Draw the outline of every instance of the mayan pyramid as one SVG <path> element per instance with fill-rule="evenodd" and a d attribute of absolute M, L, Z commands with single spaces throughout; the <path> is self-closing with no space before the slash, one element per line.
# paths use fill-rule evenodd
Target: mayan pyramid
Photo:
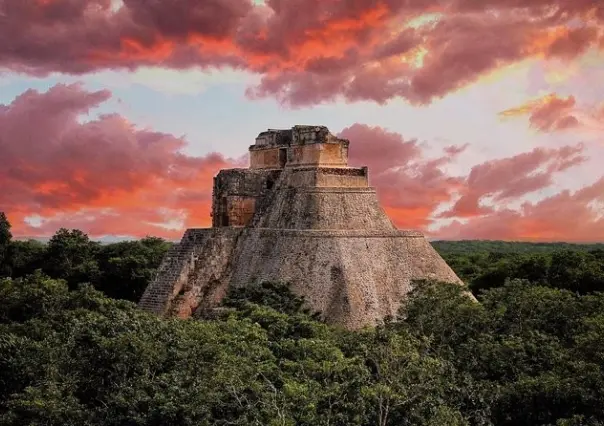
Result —
<path fill-rule="evenodd" d="M 287 282 L 294 292 L 305 297 L 312 310 L 321 312 L 327 321 L 353 329 L 374 324 L 389 315 L 395 315 L 401 301 L 410 290 L 412 280 L 429 278 L 458 283 L 459 279 L 419 231 L 397 230 L 379 204 L 375 189 L 368 185 L 368 168 L 348 167 L 349 141 L 335 137 L 323 126 L 296 126 L 289 130 L 269 130 L 260 134 L 249 149 L 250 168 L 222 170 L 213 180 L 212 228 L 186 230 L 179 244 L 175 244 L 166 255 L 155 278 L 145 291 L 139 304 L 141 308 L 165 316 L 189 317 L 199 310 L 210 310 L 219 305 L 230 286 L 243 286 L 262 281 Z"/>

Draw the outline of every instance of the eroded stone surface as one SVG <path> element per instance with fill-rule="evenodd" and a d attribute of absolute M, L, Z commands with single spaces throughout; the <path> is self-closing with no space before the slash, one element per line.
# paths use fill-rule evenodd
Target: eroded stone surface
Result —
<path fill-rule="evenodd" d="M 218 306 L 230 286 L 246 286 L 259 280 L 287 281 L 294 292 L 305 297 L 312 309 L 321 312 L 328 321 L 352 329 L 375 324 L 388 315 L 394 315 L 409 290 L 413 279 L 431 278 L 457 283 L 461 281 L 419 232 L 397 230 L 379 205 L 375 189 L 368 186 L 368 169 L 347 167 L 349 141 L 335 138 L 324 126 L 296 126 L 289 130 L 271 130 L 261 133 L 250 148 L 251 165 L 249 169 L 222 170 L 214 179 L 212 229 L 187 229 L 181 241 L 168 252 L 154 280 L 146 290 L 139 304 L 141 308 L 163 315 L 187 317 L 201 310 L 210 310 Z"/>
<path fill-rule="evenodd" d="M 291 129 L 283 130 L 270 130 L 260 133 L 254 145 L 250 146 L 250 169 L 269 169 L 289 167 L 314 166 L 347 167 L 349 140 L 340 139 L 330 133 L 326 126 L 295 126 Z"/>

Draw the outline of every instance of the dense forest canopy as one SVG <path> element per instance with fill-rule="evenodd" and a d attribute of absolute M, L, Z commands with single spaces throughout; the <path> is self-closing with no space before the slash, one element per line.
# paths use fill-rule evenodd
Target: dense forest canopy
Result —
<path fill-rule="evenodd" d="M 480 252 L 509 253 L 549 253 L 562 250 L 579 251 L 587 251 L 604 250 L 604 243 L 583 244 L 562 242 L 519 242 L 503 241 L 481 240 L 469 240 L 451 241 L 437 240 L 431 242 L 432 246 L 441 254 L 466 254 Z"/>
<path fill-rule="evenodd" d="M 135 304 L 171 243 L 155 238 L 101 245 L 77 230 L 60 229 L 47 243 L 12 240 L 6 216 L 0 217 L 0 425 L 453 425 L 546 425 L 557 426 L 604 425 L 604 251 L 601 246 L 535 245 L 495 242 L 434 242 L 436 248 L 475 294 L 479 304 L 466 297 L 460 287 L 419 281 L 397 317 L 376 328 L 353 332 L 329 326 L 316 314 L 305 310 L 304 301 L 290 293 L 285 283 L 251 283 L 249 288 L 231 292 L 216 316 L 186 320 L 160 319 L 137 309 Z"/>

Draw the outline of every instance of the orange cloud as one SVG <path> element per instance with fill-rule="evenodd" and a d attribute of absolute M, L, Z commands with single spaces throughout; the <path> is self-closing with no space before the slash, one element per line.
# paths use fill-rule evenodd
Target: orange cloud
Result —
<path fill-rule="evenodd" d="M 532 127 L 543 132 L 549 132 L 569 129 L 578 127 L 580 125 L 579 120 L 575 117 L 574 112 L 576 105 L 575 97 L 560 98 L 555 94 L 550 94 L 541 98 L 530 101 L 520 107 L 509 109 L 500 113 L 500 117 L 512 117 L 524 115 L 529 115 L 529 120 Z"/>
<path fill-rule="evenodd" d="M 572 59 L 586 51 L 591 46 L 595 46 L 600 35 L 600 30 L 596 27 L 592 26 L 575 28 L 562 27 L 545 47 L 544 51 L 546 57 L 556 57 L 566 59 Z"/>
<path fill-rule="evenodd" d="M 553 132 L 574 129 L 597 130 L 601 131 L 604 127 L 604 107 L 597 106 L 590 109 L 578 107 L 574 96 L 569 96 L 566 98 L 559 97 L 555 94 L 550 94 L 538 99 L 532 100 L 521 106 L 504 111 L 499 114 L 503 118 L 510 118 L 527 115 L 529 116 L 530 125 L 537 130 L 543 132 Z"/>
<path fill-rule="evenodd" d="M 56 85 L 45 93 L 29 90 L 17 97 L 8 105 L 0 105 L 0 155 L 5 165 L 0 171 L 0 204 L 9 216 L 16 236 L 41 236 L 53 234 L 59 227 L 78 228 L 95 237 L 110 235 L 179 237 L 185 227 L 209 226 L 213 176 L 222 168 L 245 166 L 246 156 L 233 160 L 214 154 L 198 157 L 188 156 L 181 151 L 187 141 L 172 135 L 138 128 L 119 115 L 111 114 L 82 122 L 79 118 L 112 96 L 108 91 L 89 92 L 77 85 Z M 441 216 L 453 218 L 453 223 L 429 234 L 441 238 L 473 238 L 602 240 L 602 209 L 604 180 L 571 194 L 567 191 L 535 203 L 524 203 L 519 210 L 508 207 L 526 195 L 551 186 L 556 175 L 584 161 L 582 145 L 551 149 L 539 148 L 512 157 L 492 160 L 474 166 L 467 177 L 451 176 L 445 169 L 467 146 L 447 146 L 440 157 L 428 158 L 419 142 L 381 128 L 355 124 L 341 131 L 340 136 L 351 140 L 350 163 L 370 166 L 370 183 L 378 189 L 378 195 L 385 210 L 399 227 L 425 230 L 438 226 Z M 446 213 L 437 213 L 455 201 Z"/>
<path fill-rule="evenodd" d="M 54 233 L 59 226 L 81 227 L 96 236 L 106 233 L 142 236 L 148 233 L 163 236 L 175 236 L 183 226 L 210 224 L 210 216 L 212 176 L 221 168 L 229 167 L 233 162 L 217 154 L 210 154 L 204 157 L 190 157 L 180 151 L 185 145 L 185 141 L 172 135 L 137 128 L 118 115 L 102 115 L 97 119 L 82 123 L 77 119 L 112 96 L 108 91 L 88 92 L 78 85 L 57 85 L 45 93 L 29 90 L 17 97 L 11 104 L 0 106 L 0 155 L 5 165 L 0 171 L 0 179 L 3 189 L 0 193 L 0 204 L 10 215 L 16 235 L 44 235 Z M 25 220 L 33 216 L 43 219 L 39 227 L 33 227 Z M 175 218 L 180 220 L 175 232 L 166 228 Z"/>
<path fill-rule="evenodd" d="M 109 68 L 128 69 L 152 65 L 176 68 L 229 66 L 261 74 L 261 83 L 247 92 L 252 97 L 274 97 L 292 106 L 309 105 L 342 97 L 348 101 L 367 100 L 383 102 L 401 96 L 413 103 L 425 104 L 474 82 L 498 69 L 531 57 L 572 59 L 592 47 L 603 48 L 604 7 L 592 1 L 494 0 L 479 2 L 472 0 L 392 0 L 387 2 L 330 0 L 268 0 L 259 6 L 250 0 L 165 1 L 124 0 L 121 9 L 113 11 L 109 0 L 52 0 L 4 0 L 0 5 L 0 15 L 5 17 L 0 30 L 0 68 L 42 76 L 55 71 L 78 74 Z"/>
<path fill-rule="evenodd" d="M 493 207 L 481 205 L 481 201 L 488 198 L 497 204 L 503 201 L 509 201 L 551 186 L 553 182 L 554 175 L 582 163 L 588 159 L 582 155 L 584 147 L 580 144 L 576 146 L 568 146 L 557 149 L 536 148 L 530 152 L 520 154 L 512 157 L 488 161 L 473 167 L 465 182 L 464 188 L 461 192 L 461 196 L 456 202 L 451 209 L 441 214 L 440 217 L 470 217 L 486 215 L 495 211 Z"/>
<path fill-rule="evenodd" d="M 593 184 L 575 192 L 565 191 L 535 203 L 524 203 L 519 210 L 501 209 L 495 211 L 488 215 L 473 218 L 465 223 L 455 221 L 450 225 L 440 229 L 436 232 L 440 238 L 451 239 L 483 239 L 517 241 L 539 241 L 598 242 L 604 241 L 604 216 L 602 212 L 604 208 L 604 179 L 600 179 Z"/>
<path fill-rule="evenodd" d="M 391 218 L 400 228 L 424 229 L 432 224 L 434 211 L 444 202 L 449 202 L 454 194 L 462 185 L 463 180 L 446 174 L 441 168 L 450 161 L 451 156 L 434 159 L 426 159 L 416 140 L 404 140 L 402 136 L 379 127 L 372 127 L 359 124 L 355 124 L 341 131 L 339 136 L 353 141 L 350 151 L 350 164 L 358 166 L 367 165 L 370 171 L 370 183 L 377 188 L 380 201 Z"/>

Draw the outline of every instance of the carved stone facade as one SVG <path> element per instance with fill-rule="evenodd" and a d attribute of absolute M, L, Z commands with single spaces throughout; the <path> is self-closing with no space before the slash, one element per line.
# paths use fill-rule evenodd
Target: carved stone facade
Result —
<path fill-rule="evenodd" d="M 296 126 L 288 130 L 269 130 L 260 134 L 256 139 L 256 143 L 250 147 L 250 168 L 255 169 L 268 169 L 307 166 L 347 167 L 349 141 L 338 138 L 331 134 L 325 126 Z"/>
<path fill-rule="evenodd" d="M 212 214 L 212 227 L 237 226 L 246 226 L 252 221 L 257 207 L 272 190 L 280 174 L 280 170 L 229 169 L 220 171 L 214 179 Z"/>
<path fill-rule="evenodd" d="M 349 142 L 331 135 L 325 126 L 296 126 L 288 130 L 271 130 L 261 133 L 250 148 L 250 168 L 223 170 L 214 178 L 212 229 L 187 229 L 180 243 L 175 245 L 166 256 L 155 279 L 146 290 L 140 302 L 141 308 L 163 315 L 188 316 L 217 307 L 230 286 L 244 286 L 263 280 L 288 282 L 293 291 L 305 297 L 311 308 L 322 313 L 328 321 L 351 329 L 378 323 L 386 316 L 395 314 L 402 300 L 410 290 L 412 279 L 432 278 L 457 283 L 461 281 L 419 232 L 397 230 L 379 205 L 375 189 L 368 185 L 368 168 L 352 168 L 347 165 Z"/>

